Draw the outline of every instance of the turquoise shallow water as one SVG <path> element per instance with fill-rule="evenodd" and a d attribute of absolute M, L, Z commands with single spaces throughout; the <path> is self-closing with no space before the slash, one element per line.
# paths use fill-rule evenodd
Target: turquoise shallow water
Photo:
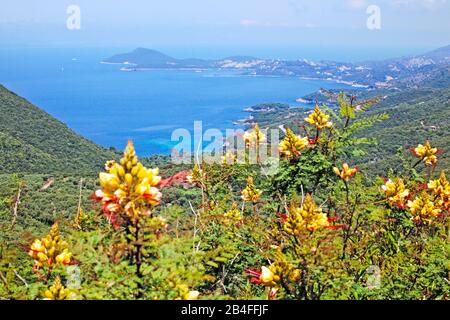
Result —
<path fill-rule="evenodd" d="M 232 72 L 206 71 L 202 72 L 158 70 L 135 72 L 126 72 L 120 71 L 121 66 L 100 64 L 101 59 L 120 51 L 110 49 L 0 49 L 0 83 L 38 106 L 65 123 L 77 132 L 91 140 L 107 147 L 112 146 L 122 149 L 128 138 L 133 138 L 139 155 L 148 155 L 156 153 L 168 153 L 173 144 L 170 140 L 172 131 L 177 128 L 193 129 L 193 122 L 197 120 L 203 121 L 203 128 L 217 128 L 223 130 L 236 127 L 233 122 L 248 115 L 243 109 L 255 104 L 265 102 L 283 102 L 298 106 L 295 100 L 322 87 L 329 88 L 339 88 L 344 86 L 331 82 L 302 80 L 297 78 L 281 77 L 255 77 L 241 76 Z"/>

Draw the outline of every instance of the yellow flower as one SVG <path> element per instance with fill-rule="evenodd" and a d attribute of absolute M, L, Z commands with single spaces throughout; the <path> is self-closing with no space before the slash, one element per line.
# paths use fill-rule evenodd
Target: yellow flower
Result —
<path fill-rule="evenodd" d="M 275 279 L 278 280 L 279 280 L 279 276 L 276 276 L 272 270 L 271 269 L 264 266 L 263 266 L 261 270 L 261 275 L 259 279 L 261 280 L 263 284 L 267 285 L 271 285 L 271 286 L 275 285 Z"/>
<path fill-rule="evenodd" d="M 148 214 L 151 208 L 159 203 L 162 196 L 157 186 L 161 180 L 158 169 L 149 169 L 145 167 L 138 161 L 133 144 L 130 140 L 119 163 L 112 161 L 108 161 L 105 166 L 106 172 L 99 173 L 99 181 L 102 189 L 96 191 L 95 195 L 103 204 L 103 208 L 110 218 L 112 213 L 116 214 L 120 214 L 122 218 L 128 219 L 134 219 L 141 214 Z"/>
<path fill-rule="evenodd" d="M 292 282 L 296 282 L 300 278 L 301 272 L 299 269 L 293 269 L 289 274 L 289 278 Z"/>
<path fill-rule="evenodd" d="M 408 201 L 407 205 L 410 209 L 410 210 L 413 215 L 413 219 L 417 221 L 425 221 L 431 223 L 433 218 L 437 217 L 441 213 L 441 209 L 435 204 L 431 196 L 427 192 L 423 191 L 420 196 L 416 197 L 413 201 Z"/>
<path fill-rule="evenodd" d="M 273 263 L 268 267 L 262 266 L 259 278 L 259 282 L 267 286 L 278 288 L 282 279 L 286 281 L 295 282 L 300 278 L 300 270 L 296 269 L 290 264 L 284 261 L 278 261 Z"/>
<path fill-rule="evenodd" d="M 450 184 L 445 176 L 445 172 L 443 170 L 440 175 L 439 179 L 430 181 L 428 184 L 428 189 L 432 191 L 436 199 L 438 205 L 442 206 L 442 210 L 450 210 Z"/>
<path fill-rule="evenodd" d="M 185 178 L 191 183 L 202 183 L 205 178 L 206 178 L 206 174 L 204 172 L 199 166 L 200 165 L 195 164 L 193 170 L 190 172 L 192 173 Z"/>
<path fill-rule="evenodd" d="M 258 145 L 266 141 L 266 138 L 264 134 L 260 129 L 258 124 L 256 124 L 253 129 L 254 130 L 248 131 L 246 131 L 243 136 L 244 142 L 248 145 L 254 145 L 254 144 Z"/>
<path fill-rule="evenodd" d="M 175 285 L 175 289 L 177 292 L 177 296 L 176 294 L 175 300 L 196 300 L 200 294 L 199 291 L 190 291 L 187 285 L 185 284 L 173 284 Z"/>
<path fill-rule="evenodd" d="M 335 173 L 337 175 L 343 180 L 347 182 L 351 179 L 350 178 L 356 174 L 358 170 L 355 166 L 355 168 L 350 168 L 348 164 L 349 163 L 344 162 L 343 164 L 342 171 L 337 167 L 334 167 L 333 170 Z"/>
<path fill-rule="evenodd" d="M 281 143 L 280 143 L 278 148 L 280 153 L 288 158 L 290 158 L 294 156 L 298 156 L 302 150 L 303 150 L 308 146 L 309 142 L 307 137 L 302 138 L 299 136 L 294 134 L 294 133 L 291 129 L 287 128 L 286 131 L 285 137 Z"/>
<path fill-rule="evenodd" d="M 237 203 L 233 203 L 232 206 L 224 215 L 226 222 L 232 223 L 236 223 L 241 221 L 242 220 L 242 216 L 241 212 L 238 208 L 238 204 Z"/>
<path fill-rule="evenodd" d="M 114 190 L 118 189 L 120 185 L 120 181 L 118 177 L 116 175 L 112 174 L 104 173 L 103 172 L 99 174 L 99 176 L 100 184 L 106 189 L 110 190 Z"/>
<path fill-rule="evenodd" d="M 329 222 L 327 216 L 323 213 L 321 208 L 317 206 L 310 194 L 308 194 L 305 198 L 303 205 L 300 208 L 295 206 L 296 205 L 291 206 L 288 216 L 284 224 L 285 231 L 293 235 L 297 235 L 307 230 L 308 231 L 312 232 L 325 227 L 329 226 Z"/>
<path fill-rule="evenodd" d="M 245 201 L 249 202 L 256 203 L 260 197 L 262 193 L 262 191 L 258 190 L 255 186 L 252 177 L 248 177 L 247 180 L 247 185 L 245 189 L 241 191 L 241 198 Z"/>
<path fill-rule="evenodd" d="M 442 199 L 450 198 L 450 183 L 448 182 L 444 171 L 442 171 L 440 176 L 439 179 L 430 181 L 427 186 L 428 186 L 428 189 L 432 190 L 434 194 Z"/>
<path fill-rule="evenodd" d="M 197 300 L 200 293 L 198 292 L 200 291 L 190 291 L 183 296 L 183 300 Z"/>
<path fill-rule="evenodd" d="M 436 148 L 431 147 L 430 142 L 427 140 L 424 145 L 420 144 L 415 148 L 413 150 L 413 154 L 422 160 L 425 164 L 425 165 L 430 166 L 435 165 L 437 161 L 437 157 L 438 149 Z"/>
<path fill-rule="evenodd" d="M 398 177 L 394 180 L 388 179 L 385 183 L 381 188 L 382 191 L 385 195 L 387 200 L 390 205 L 395 205 L 403 208 L 405 199 L 409 194 L 409 190 L 405 186 L 403 180 Z"/>
<path fill-rule="evenodd" d="M 60 254 L 56 256 L 55 260 L 56 262 L 64 265 L 68 265 L 70 263 L 71 259 L 72 253 L 67 250 L 69 249 L 64 249 L 64 251 Z"/>
<path fill-rule="evenodd" d="M 37 239 L 32 243 L 31 247 L 30 247 L 33 252 L 29 253 L 32 254 L 34 252 L 39 253 L 37 252 L 45 253 L 46 251 L 46 249 L 44 245 L 43 245 L 41 240 Z"/>
<path fill-rule="evenodd" d="M 63 287 L 65 286 L 62 286 L 60 277 L 57 277 L 54 282 L 52 286 L 49 289 L 45 291 L 43 295 L 45 300 L 71 300 L 76 298 L 75 294 L 69 289 Z"/>
<path fill-rule="evenodd" d="M 107 171 L 109 171 L 114 167 L 116 163 L 115 160 L 110 160 L 106 162 L 105 165 L 104 169 Z"/>
<path fill-rule="evenodd" d="M 66 265 L 70 264 L 71 260 L 72 253 L 68 251 L 68 246 L 67 242 L 63 241 L 60 236 L 58 223 L 55 223 L 52 227 L 48 235 L 43 238 L 39 239 L 35 239 L 31 245 L 28 253 L 33 259 L 36 267 L 43 267 L 52 268 L 56 264 Z"/>
<path fill-rule="evenodd" d="M 329 121 L 329 115 L 328 115 L 321 111 L 317 104 L 312 112 L 307 118 L 303 119 L 308 123 L 315 126 L 318 129 L 329 128 L 332 126 L 332 122 Z"/>

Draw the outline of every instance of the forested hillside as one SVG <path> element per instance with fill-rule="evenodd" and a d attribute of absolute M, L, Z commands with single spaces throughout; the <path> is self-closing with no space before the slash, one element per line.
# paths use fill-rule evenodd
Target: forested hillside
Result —
<path fill-rule="evenodd" d="M 375 175 L 385 172 L 387 168 L 395 167 L 398 159 L 397 150 L 405 151 L 412 147 L 419 140 L 423 141 L 427 139 L 434 141 L 436 145 L 442 148 L 442 161 L 438 168 L 450 167 L 450 155 L 448 151 L 450 144 L 450 135 L 448 134 L 450 127 L 450 93 L 449 87 L 443 88 L 428 87 L 430 88 L 412 89 L 400 92 L 378 91 L 369 92 L 365 91 L 351 91 L 347 94 L 354 95 L 360 99 L 380 98 L 379 102 L 374 105 L 363 115 L 367 117 L 388 115 L 385 120 L 363 130 L 358 134 L 372 139 L 373 143 L 366 146 L 365 154 L 355 155 L 355 164 L 367 166 Z M 301 123 L 300 119 L 308 112 L 301 108 L 290 108 L 286 107 L 267 112 L 253 112 L 253 121 L 258 123 L 263 127 L 276 128 L 280 126 L 298 127 Z M 330 95 L 338 96 L 331 91 L 328 96 L 320 93 L 315 95 L 319 104 L 326 104 L 336 109 L 337 97 L 331 105 Z M 439 78 L 438 84 L 442 85 L 444 78 Z M 313 93 L 307 97 L 314 100 Z M 272 105 L 268 102 L 267 106 Z"/>
<path fill-rule="evenodd" d="M 389 119 L 363 131 L 362 134 L 377 139 L 377 145 L 368 147 L 368 153 L 361 160 L 362 163 L 368 163 L 370 168 L 378 173 L 384 172 L 389 168 L 395 167 L 398 157 L 396 154 L 399 149 L 404 151 L 414 146 L 417 141 L 423 141 L 428 140 L 433 141 L 434 145 L 442 149 L 441 161 L 437 169 L 450 168 L 450 89 L 417 89 L 390 95 L 367 114 L 388 113 Z"/>
<path fill-rule="evenodd" d="M 56 172 L 73 173 L 94 172 L 103 166 L 104 162 L 108 159 L 118 157 L 115 152 L 101 147 L 77 134 L 65 125 L 37 107 L 0 85 L 0 154 L 0 173 L 26 172 L 31 173 L 52 173 Z"/>

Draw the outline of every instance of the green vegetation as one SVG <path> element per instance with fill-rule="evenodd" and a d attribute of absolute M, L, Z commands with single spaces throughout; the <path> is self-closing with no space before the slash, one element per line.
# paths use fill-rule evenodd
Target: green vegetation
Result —
<path fill-rule="evenodd" d="M 367 137 L 377 142 L 367 146 L 365 152 L 354 158 L 354 163 L 360 166 L 366 167 L 374 174 L 384 174 L 388 168 L 397 168 L 400 158 L 397 152 L 403 153 L 420 141 L 431 140 L 444 151 L 448 151 L 450 144 L 450 137 L 448 133 L 450 129 L 450 91 L 448 87 L 444 89 L 435 88 L 419 89 L 412 89 L 396 93 L 392 93 L 385 91 L 368 92 L 364 91 L 351 91 L 347 93 L 362 99 L 368 99 L 376 97 L 383 97 L 382 100 L 364 114 L 365 117 L 375 117 L 387 114 L 389 118 L 363 130 L 359 133 L 359 137 Z M 276 128 L 281 125 L 296 128 L 303 124 L 301 120 L 309 113 L 301 108 L 291 108 L 287 110 L 279 110 L 261 113 L 253 113 L 254 121 L 265 127 Z M 445 152 L 441 155 L 442 160 L 439 164 L 437 170 L 448 168 L 450 164 L 450 156 L 449 152 Z M 318 94 L 317 96 L 319 103 L 330 99 L 330 95 Z"/>
<path fill-rule="evenodd" d="M 121 159 L 112 151 L 105 150 L 81 138 L 37 108 L 3 89 L 0 107 L 4 111 L 0 123 L 3 136 L 0 182 L 0 299 L 303 299 L 449 299 L 450 250 L 449 237 L 450 184 L 447 179 L 448 158 L 436 148 L 448 149 L 449 90 L 436 89 L 420 90 L 390 95 L 380 103 L 340 94 L 336 108 L 321 106 L 307 113 L 299 109 L 282 109 L 271 112 L 256 112 L 255 117 L 262 127 L 268 124 L 288 127 L 278 147 L 282 157 L 276 171 L 269 175 L 261 159 L 251 162 L 250 148 L 266 146 L 264 134 L 257 125 L 246 133 L 247 148 L 226 156 L 223 162 L 212 164 L 203 162 L 190 166 L 171 166 L 165 157 L 139 160 L 130 142 Z M 235 158 L 241 151 L 247 161 L 237 162 Z"/>
<path fill-rule="evenodd" d="M 388 120 L 366 129 L 362 134 L 366 136 L 372 137 L 378 140 L 378 144 L 374 146 L 369 147 L 367 154 L 359 161 L 362 163 L 368 163 L 370 169 L 375 170 L 378 175 L 390 168 L 397 168 L 396 164 L 400 160 L 397 151 L 403 153 L 420 141 L 430 140 L 437 146 L 443 149 L 442 160 L 439 164 L 436 170 L 450 168 L 450 155 L 449 151 L 450 141 L 450 137 L 448 133 L 450 130 L 450 89 L 446 89 L 434 89 L 422 90 L 418 89 L 404 92 L 389 96 L 370 112 L 372 114 L 385 112 L 390 115 Z"/>
<path fill-rule="evenodd" d="M 53 173 L 57 172 L 68 173 L 92 173 L 98 171 L 107 159 L 117 158 L 117 152 L 100 147 L 73 132 L 65 125 L 24 99 L 19 97 L 0 85 L 0 151 L 2 155 L 0 159 L 0 173 L 24 172 L 29 173 Z"/>

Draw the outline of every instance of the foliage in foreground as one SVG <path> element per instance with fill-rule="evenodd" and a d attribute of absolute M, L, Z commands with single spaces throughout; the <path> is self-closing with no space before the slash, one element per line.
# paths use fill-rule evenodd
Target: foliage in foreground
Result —
<path fill-rule="evenodd" d="M 441 152 L 430 141 L 420 142 L 407 153 L 402 154 L 396 170 L 375 179 L 354 165 L 354 160 L 372 140 L 360 135 L 360 131 L 387 119 L 386 115 L 360 116 L 372 102 L 356 102 L 354 98 L 341 95 L 337 111 L 317 106 L 298 128 L 287 128 L 278 149 L 282 158 L 276 173 L 268 175 L 263 163 L 253 164 L 236 162 L 237 154 L 227 154 L 221 164 L 196 163 L 189 172 L 180 172 L 167 179 L 162 179 L 158 170 L 146 168 L 136 156 L 133 145 L 129 143 L 120 162 L 109 161 L 100 175 L 97 191 L 91 183 L 94 206 L 80 200 L 73 215 L 54 216 L 52 228 L 25 228 L 26 220 L 17 217 L 23 180 L 17 176 L 3 196 L 0 232 L 0 297 L 4 299 L 335 299 L 448 299 L 450 263 L 449 229 L 450 185 L 444 172 L 435 171 Z M 244 135 L 248 148 L 265 148 L 267 140 L 258 125 Z"/>

